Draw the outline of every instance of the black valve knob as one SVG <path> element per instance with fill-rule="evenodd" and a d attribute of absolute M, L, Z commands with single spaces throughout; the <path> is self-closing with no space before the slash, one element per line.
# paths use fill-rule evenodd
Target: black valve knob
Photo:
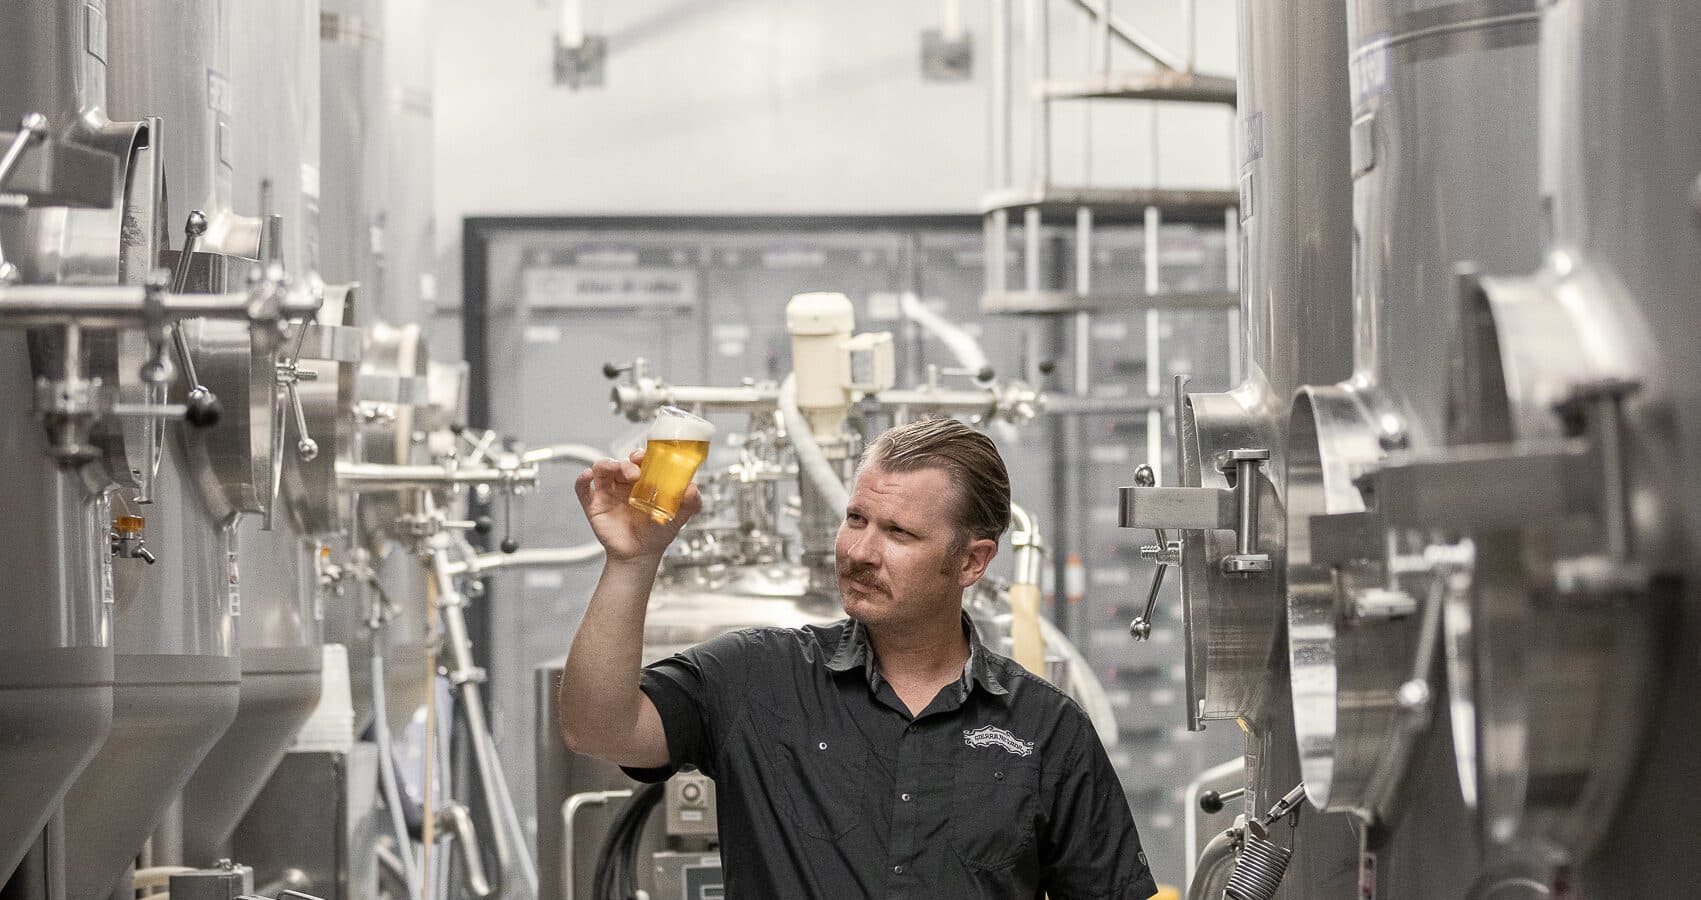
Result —
<path fill-rule="evenodd" d="M 977 382 L 985 383 L 993 381 L 995 377 L 995 371 L 989 366 L 982 366 L 975 375 Z"/>
<path fill-rule="evenodd" d="M 1049 376 L 1056 370 L 1056 362 L 1052 360 L 1043 360 L 1038 365 L 1038 370 L 1041 375 Z"/>
<path fill-rule="evenodd" d="M 618 378 L 622 369 L 611 362 L 605 362 L 602 367 L 602 372 L 605 378 L 609 380 L 614 380 Z"/>
<path fill-rule="evenodd" d="M 517 541 L 510 537 L 502 540 L 499 546 L 502 553 L 507 554 L 513 554 L 519 549 L 519 545 Z"/>
<path fill-rule="evenodd" d="M 449 427 L 451 433 L 458 436 L 462 434 L 466 431 L 467 427 L 464 423 L 452 423 Z"/>
<path fill-rule="evenodd" d="M 1225 804 L 1218 791 L 1214 790 L 1207 790 L 1199 795 L 1198 802 L 1200 809 L 1207 814 L 1216 814 L 1222 811 Z"/>
<path fill-rule="evenodd" d="M 474 532 L 480 535 L 488 535 L 494 530 L 494 523 L 492 518 L 488 516 L 480 516 L 474 519 Z"/>
<path fill-rule="evenodd" d="M 191 425 L 198 428 L 208 428 L 217 425 L 222 417 L 222 406 L 217 396 L 202 386 L 190 391 L 186 399 L 185 419 Z"/>

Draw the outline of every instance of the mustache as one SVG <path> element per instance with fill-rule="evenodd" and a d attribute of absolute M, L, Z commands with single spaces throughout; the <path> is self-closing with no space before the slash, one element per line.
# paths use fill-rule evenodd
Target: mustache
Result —
<path fill-rule="evenodd" d="M 842 581 L 849 581 L 878 590 L 886 591 L 886 586 L 875 576 L 873 571 L 869 566 L 842 566 L 837 569 L 838 578 Z"/>

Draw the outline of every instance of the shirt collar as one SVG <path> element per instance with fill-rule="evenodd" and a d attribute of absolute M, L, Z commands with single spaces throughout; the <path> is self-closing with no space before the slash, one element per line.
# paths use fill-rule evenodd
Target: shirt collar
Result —
<path fill-rule="evenodd" d="M 997 656 L 985 647 L 972 620 L 965 611 L 962 616 L 962 626 L 969 643 L 969 657 L 959 682 L 965 697 L 972 684 L 978 684 L 992 695 L 1008 694 L 1003 668 L 999 665 Z M 874 656 L 866 631 L 858 620 L 848 619 L 838 647 L 826 664 L 828 669 L 835 672 L 845 672 L 860 666 L 864 668 L 871 689 L 877 688 L 881 680 L 877 666 L 872 664 Z"/>

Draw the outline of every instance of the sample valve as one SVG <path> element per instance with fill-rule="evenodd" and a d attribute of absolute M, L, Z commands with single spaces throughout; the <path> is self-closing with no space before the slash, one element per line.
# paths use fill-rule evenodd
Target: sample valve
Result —
<path fill-rule="evenodd" d="M 109 537 L 110 552 L 114 558 L 129 559 L 141 559 L 149 565 L 156 564 L 157 558 L 147 549 L 143 531 L 146 522 L 142 516 L 121 515 L 115 517 Z"/>

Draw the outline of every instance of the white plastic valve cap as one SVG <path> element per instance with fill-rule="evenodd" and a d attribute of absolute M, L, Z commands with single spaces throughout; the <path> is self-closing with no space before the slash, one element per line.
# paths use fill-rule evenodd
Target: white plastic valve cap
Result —
<path fill-rule="evenodd" d="M 849 334 L 855 327 L 854 305 L 845 294 L 836 292 L 813 292 L 794 295 L 787 305 L 786 316 L 788 332 L 794 335 L 816 335 Z"/>

